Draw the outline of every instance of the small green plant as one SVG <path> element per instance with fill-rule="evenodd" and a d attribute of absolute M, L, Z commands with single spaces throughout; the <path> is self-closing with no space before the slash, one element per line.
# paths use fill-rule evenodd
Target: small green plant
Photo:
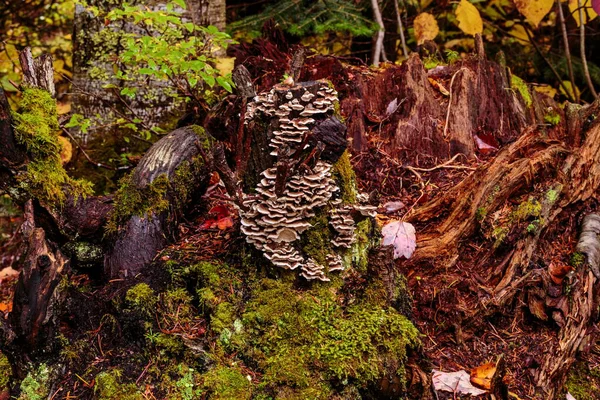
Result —
<path fill-rule="evenodd" d="M 551 107 L 549 107 L 545 115 L 544 116 L 544 121 L 548 123 L 553 126 L 558 126 L 556 125 L 560 124 L 561 118 L 560 114 Z"/>
<path fill-rule="evenodd" d="M 450 63 L 450 65 L 460 60 L 460 54 L 456 51 L 449 49 L 448 48 L 445 52 L 446 58 L 449 65 Z"/>
<path fill-rule="evenodd" d="M 220 31 L 214 26 L 201 26 L 182 18 L 186 5 L 185 0 L 174 0 L 167 3 L 165 8 L 152 8 L 142 4 L 132 5 L 126 3 L 107 12 L 83 0 L 79 3 L 84 6 L 100 20 L 113 24 L 134 24 L 137 29 L 127 30 L 102 29 L 93 39 L 94 42 L 106 44 L 107 50 L 100 55 L 100 60 L 116 66 L 111 71 L 98 66 L 90 68 L 90 76 L 104 80 L 115 80 L 119 82 L 104 85 L 105 89 L 115 91 L 118 98 L 126 104 L 139 96 L 149 100 L 160 95 L 170 97 L 177 101 L 193 102 L 199 105 L 211 104 L 219 99 L 215 88 L 220 87 L 231 93 L 233 85 L 230 74 L 223 76 L 215 66 L 217 61 L 216 54 L 225 50 L 233 41 L 229 35 Z M 152 133 L 163 133 L 159 128 L 147 126 L 142 119 L 135 115 L 123 115 L 114 122 L 120 126 L 129 129 L 145 139 L 149 139 Z M 73 116 L 68 125 L 88 129 L 89 123 L 80 116 Z M 160 93 L 140 89 L 148 87 L 148 81 L 160 82 Z"/>

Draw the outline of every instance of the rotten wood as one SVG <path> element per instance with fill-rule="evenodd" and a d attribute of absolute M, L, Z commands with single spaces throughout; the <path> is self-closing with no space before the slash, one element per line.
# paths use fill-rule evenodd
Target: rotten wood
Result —
<path fill-rule="evenodd" d="M 181 204 L 176 200 L 177 192 L 182 188 L 171 187 L 165 195 L 171 205 L 168 210 L 150 215 L 133 215 L 125 224 L 119 232 L 113 244 L 108 251 L 104 261 L 105 276 L 112 278 L 132 277 L 141 272 L 154 258 L 158 252 L 174 239 L 174 228 L 177 221 L 176 217 L 189 204 Z M 163 137 L 150 148 L 142 158 L 132 173 L 132 182 L 139 189 L 148 188 L 159 176 L 165 176 L 172 182 L 177 170 L 185 163 L 191 166 L 195 158 L 201 156 L 200 149 L 212 140 L 207 134 L 198 132 L 192 127 L 184 127 L 176 130 Z M 185 183 L 190 186 L 183 189 L 192 194 L 200 192 L 206 187 L 210 175 L 209 170 L 212 166 L 212 162 L 205 159 L 203 167 L 194 172 L 194 178 Z M 200 146 L 196 145 L 198 141 L 202 142 Z M 192 196 L 186 200 L 191 200 Z"/>

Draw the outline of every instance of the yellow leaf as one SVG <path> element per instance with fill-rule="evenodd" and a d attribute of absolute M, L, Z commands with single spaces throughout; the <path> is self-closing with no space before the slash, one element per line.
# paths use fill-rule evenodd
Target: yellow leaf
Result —
<path fill-rule="evenodd" d="M 515 24 L 511 30 L 510 28 L 509 34 L 514 37 L 524 42 L 529 42 L 529 38 L 527 34 L 524 26 L 520 24 Z"/>
<path fill-rule="evenodd" d="M 218 57 L 216 63 L 216 68 L 220 71 L 220 75 L 224 76 L 232 72 L 232 71 L 234 67 L 235 58 L 233 57 Z"/>
<path fill-rule="evenodd" d="M 62 136 L 58 136 L 58 140 L 61 146 L 60 158 L 63 165 L 67 163 L 71 160 L 72 156 L 72 152 L 73 150 L 72 145 L 68 139 Z"/>
<path fill-rule="evenodd" d="M 559 92 L 564 95 L 572 98 L 576 97 L 574 95 L 572 86 L 570 81 L 562 81 L 563 85 L 559 86 Z M 578 87 L 576 85 L 575 88 L 575 92 L 579 95 L 580 95 L 580 91 Z M 565 93 L 565 91 L 563 88 L 563 86 L 567 89 L 568 93 Z"/>
<path fill-rule="evenodd" d="M 58 102 L 57 105 L 57 111 L 58 115 L 63 115 L 69 113 L 71 110 L 71 103 L 69 102 Z"/>
<path fill-rule="evenodd" d="M 437 22 L 432 14 L 426 13 L 421 13 L 415 18 L 414 23 L 414 30 L 417 41 L 419 45 L 423 43 L 427 40 L 433 40 L 437 36 L 439 32 L 439 28 Z"/>
<path fill-rule="evenodd" d="M 481 34 L 483 30 L 483 22 L 480 15 L 478 9 L 467 0 L 461 0 L 455 12 L 458 23 L 459 28 L 465 33 L 470 35 Z"/>
<path fill-rule="evenodd" d="M 552 8 L 555 0 L 514 0 L 516 6 L 519 11 L 533 26 L 537 27 L 541 21 Z"/>
<path fill-rule="evenodd" d="M 598 16 L 598 15 L 594 10 L 591 5 L 591 0 L 580 0 L 583 8 L 583 21 L 584 25 Z M 571 13 L 576 22 L 576 23 L 579 28 L 580 24 L 578 0 L 568 0 L 568 6 Z"/>
<path fill-rule="evenodd" d="M 495 374 L 496 368 L 496 364 L 492 362 L 478 366 L 471 371 L 470 377 L 471 383 L 481 388 L 489 390 L 491 386 L 491 380 Z"/>
<path fill-rule="evenodd" d="M 420 3 L 421 10 L 422 10 L 426 8 L 431 4 L 433 0 L 421 0 Z"/>
<path fill-rule="evenodd" d="M 537 92 L 539 92 L 544 94 L 553 99 L 556 94 L 557 94 L 557 90 L 554 88 L 548 85 L 538 85 L 540 86 L 535 86 L 534 89 Z"/>

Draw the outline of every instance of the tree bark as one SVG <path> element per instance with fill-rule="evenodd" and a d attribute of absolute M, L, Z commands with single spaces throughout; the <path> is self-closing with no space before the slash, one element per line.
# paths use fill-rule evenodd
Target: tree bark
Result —
<path fill-rule="evenodd" d="M 108 29 L 125 32 L 134 32 L 137 27 L 129 22 L 118 26 L 114 23 L 107 26 L 78 3 L 76 7 L 73 40 L 74 44 L 73 65 L 73 112 L 95 121 L 89 133 L 74 132 L 74 136 L 85 146 L 96 138 L 102 138 L 115 133 L 111 127 L 117 119 L 124 115 L 140 119 L 149 127 L 164 125 L 166 121 L 174 121 L 183 115 L 182 105 L 163 93 L 167 89 L 168 83 L 151 79 L 139 84 L 136 98 L 131 103 L 126 105 L 118 93 L 120 89 L 108 90 L 104 88 L 108 83 L 120 88 L 123 83 L 114 78 L 104 79 L 90 76 L 90 71 L 95 67 L 106 72 L 109 76 L 113 76 L 113 65 L 102 61 L 102 56 L 109 51 L 119 51 L 117 43 L 103 43 L 94 38 L 101 30 Z M 225 28 L 225 1 L 187 0 L 187 9 L 183 14 L 183 18 L 204 26 L 213 25 L 220 29 Z M 121 3 L 104 0 L 95 0 L 87 3 L 107 12 Z M 143 4 L 155 10 L 164 8 L 167 2 L 138 0 L 129 4 Z"/>

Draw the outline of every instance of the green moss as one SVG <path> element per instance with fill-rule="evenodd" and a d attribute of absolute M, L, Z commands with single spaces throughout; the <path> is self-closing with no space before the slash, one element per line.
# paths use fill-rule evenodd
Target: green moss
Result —
<path fill-rule="evenodd" d="M 492 237 L 495 241 L 493 247 L 495 248 L 499 247 L 502 242 L 503 242 L 510 230 L 506 227 L 496 227 L 492 232 Z"/>
<path fill-rule="evenodd" d="M 155 179 L 152 183 L 143 189 L 139 189 L 133 182 L 131 174 L 121 179 L 119 183 L 120 186 L 114 197 L 114 208 L 110 215 L 106 228 L 109 233 L 115 233 L 132 216 L 144 216 L 162 212 L 169 208 L 169 202 L 167 198 L 167 191 L 169 187 L 169 181 L 166 175 L 161 175 Z"/>
<path fill-rule="evenodd" d="M 204 375 L 204 388 L 211 393 L 210 400 L 226 400 L 235 399 L 239 400 L 250 399 L 252 394 L 252 389 L 250 381 L 243 375 L 239 369 L 234 367 L 219 366 L 212 369 Z"/>
<path fill-rule="evenodd" d="M 526 219 L 532 217 L 536 218 L 540 216 L 542 209 L 542 205 L 537 199 L 533 198 L 529 198 L 528 200 L 521 203 L 518 207 L 513 213 L 511 217 L 512 217 L 513 221 L 521 221 Z"/>
<path fill-rule="evenodd" d="M 511 78 L 511 88 L 519 92 L 525 103 L 526 107 L 531 107 L 532 103 L 532 99 L 527 84 L 520 78 L 512 73 Z"/>
<path fill-rule="evenodd" d="M 570 260 L 570 265 L 577 269 L 584 265 L 586 261 L 586 256 L 584 253 L 578 252 L 574 252 L 571 257 Z"/>
<path fill-rule="evenodd" d="M 571 395 L 578 400 L 593 400 L 597 399 L 597 395 L 600 391 L 600 369 L 596 368 L 589 368 L 584 362 L 579 362 L 572 367 L 567 378 L 566 388 Z"/>
<path fill-rule="evenodd" d="M 476 219 L 478 222 L 482 222 L 485 218 L 487 215 L 487 209 L 484 207 L 478 207 L 476 211 Z"/>
<path fill-rule="evenodd" d="M 139 283 L 128 290 L 125 297 L 126 302 L 128 306 L 140 312 L 145 315 L 152 315 L 156 310 L 156 306 L 158 299 L 153 289 L 149 287 L 146 283 Z"/>
<path fill-rule="evenodd" d="M 355 235 L 356 240 L 350 249 L 351 263 L 359 272 L 366 273 L 369 259 L 369 253 L 371 249 L 376 248 L 379 244 L 380 238 L 379 234 L 374 232 L 373 221 L 370 219 L 366 219 L 356 224 Z"/>
<path fill-rule="evenodd" d="M 201 388 L 200 375 L 195 369 L 191 368 L 185 364 L 178 364 L 175 366 L 167 369 L 167 371 L 160 371 L 165 373 L 161 373 L 162 381 L 160 386 L 162 390 L 166 392 L 166 396 L 164 398 L 171 400 L 195 400 L 201 398 L 203 391 Z"/>
<path fill-rule="evenodd" d="M 332 171 L 332 176 L 340 188 L 342 200 L 344 204 L 352 204 L 356 203 L 358 193 L 356 185 L 356 176 L 351 164 L 349 151 L 347 150 L 333 166 Z"/>
<path fill-rule="evenodd" d="M 293 288 L 293 283 L 264 279 L 253 290 L 253 296 L 246 306 L 246 311 L 243 315 L 247 347 L 241 350 L 254 359 L 264 371 L 263 379 L 267 386 L 280 388 L 284 387 L 295 394 L 289 398 L 301 398 L 300 391 L 312 390 L 310 398 L 329 398 L 332 388 L 327 382 L 332 380 L 343 381 L 351 379 L 363 385 L 376 381 L 389 371 L 389 365 L 395 365 L 392 373 L 404 378 L 403 363 L 406 359 L 406 348 L 418 345 L 418 333 L 409 320 L 395 310 L 381 304 L 379 295 L 371 299 L 364 298 L 351 306 L 342 308 L 337 300 L 337 295 L 331 284 L 320 285 L 317 290 L 301 291 Z"/>
<path fill-rule="evenodd" d="M 211 135 L 207 134 L 203 127 L 196 125 L 192 125 L 191 127 L 196 134 L 199 138 L 199 142 L 204 151 L 208 152 L 211 151 L 215 143 L 214 139 Z"/>
<path fill-rule="evenodd" d="M 232 303 L 226 302 L 221 302 L 215 307 L 214 312 L 211 317 L 211 329 L 217 333 L 221 333 L 224 329 L 232 327 L 235 319 L 235 309 Z"/>
<path fill-rule="evenodd" d="M 193 194 L 191 189 L 200 169 L 205 164 L 199 157 L 190 162 L 184 161 L 175 171 L 171 179 L 165 174 L 160 175 L 144 188 L 137 187 L 133 181 L 131 174 L 121 179 L 119 183 L 119 188 L 115 194 L 114 200 L 115 206 L 110 215 L 106 228 L 109 233 L 114 233 L 128 221 L 130 217 L 135 216 L 141 217 L 160 213 L 168 209 L 172 203 L 175 207 L 179 208 L 188 202 Z"/>
<path fill-rule="evenodd" d="M 88 242 L 80 241 L 73 241 L 66 244 L 63 249 L 71 258 L 77 261 L 80 267 L 83 266 L 92 264 L 97 263 L 102 261 L 104 257 L 104 252 L 102 246 Z"/>
<path fill-rule="evenodd" d="M 0 353 L 0 392 L 7 388 L 11 378 L 12 378 L 12 368 L 9 362 L 7 357 L 3 354 Z"/>
<path fill-rule="evenodd" d="M 17 177 L 20 187 L 32 196 L 50 206 L 60 206 L 66 198 L 65 190 L 76 198 L 92 194 L 91 183 L 70 178 L 62 166 L 59 155 L 61 150 L 61 146 L 58 140 L 58 121 L 56 109 L 56 102 L 47 91 L 35 88 L 28 88 L 23 91 L 23 96 L 18 109 L 13 115 L 15 135 L 18 142 L 25 147 L 32 161 L 27 164 L 27 170 L 20 173 Z"/>
<path fill-rule="evenodd" d="M 548 123 L 553 126 L 556 126 L 560 124 L 561 118 L 560 114 L 552 109 L 551 107 L 550 109 L 544 116 L 544 121 Z"/>
<path fill-rule="evenodd" d="M 440 65 L 444 65 L 444 62 L 440 60 L 435 56 L 429 56 L 424 58 L 423 63 L 424 66 L 426 70 L 429 70 L 434 68 Z"/>
<path fill-rule="evenodd" d="M 333 237 L 332 233 L 329 228 L 328 221 L 328 216 L 326 211 L 322 210 L 314 217 L 310 220 L 311 228 L 302 234 L 301 241 L 301 247 L 304 253 L 309 257 L 313 259 L 320 265 L 327 265 L 326 256 L 332 253 L 332 248 L 331 241 Z"/>
<path fill-rule="evenodd" d="M 50 368 L 45 364 L 40 364 L 37 369 L 30 372 L 27 375 L 20 384 L 21 393 L 18 400 L 46 400 L 50 391 L 49 383 L 50 379 Z"/>
<path fill-rule="evenodd" d="M 546 192 L 546 196 L 545 197 L 547 202 L 551 204 L 553 204 L 558 200 L 560 193 L 558 190 L 554 189 L 550 189 Z"/>
<path fill-rule="evenodd" d="M 120 382 L 122 377 L 122 372 L 117 369 L 99 373 L 95 378 L 95 383 L 94 390 L 98 400 L 112 400 L 116 399 L 123 400 L 141 400 L 145 398 L 143 396 L 138 390 L 134 383 L 129 383 L 125 384 Z"/>
<path fill-rule="evenodd" d="M 171 355 L 180 355 L 185 350 L 185 346 L 177 336 L 161 333 L 157 333 L 154 337 L 152 341 L 155 346 Z"/>

